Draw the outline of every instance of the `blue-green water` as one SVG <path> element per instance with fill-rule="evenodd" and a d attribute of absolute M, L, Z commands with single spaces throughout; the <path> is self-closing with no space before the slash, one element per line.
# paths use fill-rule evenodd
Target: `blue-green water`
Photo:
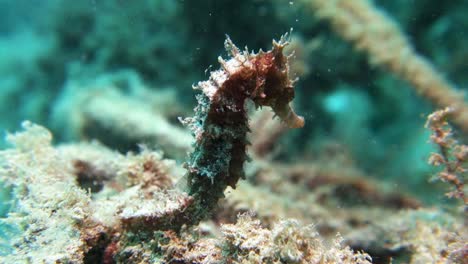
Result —
<path fill-rule="evenodd" d="M 414 89 L 414 85 L 384 66 L 372 62 L 369 53 L 358 49 L 325 19 L 320 19 L 320 11 L 309 7 L 306 1 L 284 1 L 212 0 L 190 1 L 148 0 L 137 1 L 99 0 L 70 1 L 64 0 L 0 0 L 0 130 L 3 135 L 21 130 L 21 122 L 27 120 L 48 128 L 54 136 L 54 145 L 97 140 L 109 148 L 120 152 L 137 151 L 142 143 L 162 151 L 180 166 L 186 158 L 188 133 L 177 118 L 191 115 L 196 102 L 192 85 L 209 77 L 208 72 L 218 68 L 217 56 L 227 57 L 223 44 L 227 34 L 240 47 L 248 46 L 250 50 L 269 49 L 272 41 L 293 28 L 290 48 L 295 51 L 291 69 L 298 78 L 295 90 L 294 108 L 305 118 L 306 126 L 302 129 L 280 134 L 269 157 L 270 161 L 289 164 L 320 163 L 324 160 L 336 167 L 356 167 L 368 181 L 383 183 L 387 188 L 411 197 L 423 205 L 449 211 L 460 211 L 461 200 L 447 198 L 445 194 L 452 189 L 451 185 L 436 179 L 438 170 L 427 163 L 431 152 L 439 150 L 429 142 L 430 131 L 424 127 L 427 115 L 440 108 Z M 468 84 L 468 2 L 463 0 L 445 1 L 425 0 L 403 1 L 380 1 L 374 1 L 376 8 L 394 22 L 406 37 L 416 53 L 427 59 L 428 63 L 456 89 L 463 93 Z M 145 128 L 151 120 L 141 120 L 141 128 L 149 134 L 131 134 L 135 120 L 126 123 L 131 128 L 116 130 L 116 119 L 125 122 L 126 114 L 137 106 L 162 116 L 177 132 L 169 133 L 174 137 L 170 142 L 182 142 L 178 148 L 150 135 L 159 128 Z M 20 232 L 17 227 L 4 221 L 18 204 L 10 182 L 0 192 L 0 242 L 0 254 L 7 255 L 14 250 L 7 245 L 9 240 Z M 88 114 L 99 101 L 83 104 L 83 97 L 104 94 L 107 103 L 99 106 L 117 109 L 108 115 Z M 467 132 L 454 125 L 454 137 L 463 145 Z M 128 106 L 120 114 L 117 100 L 124 100 Z M 106 95 L 107 86 L 116 86 L 117 94 Z M 12 146 L 2 139 L 0 149 L 8 149 Z M 460 171 L 460 177 L 466 181 L 466 176 Z M 0 159 L 1 166 L 9 163 Z"/>

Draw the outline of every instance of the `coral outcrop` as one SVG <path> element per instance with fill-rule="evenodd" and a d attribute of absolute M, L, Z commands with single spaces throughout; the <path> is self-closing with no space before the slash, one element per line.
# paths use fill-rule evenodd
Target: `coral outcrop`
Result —
<path fill-rule="evenodd" d="M 392 260 L 403 263 L 464 263 L 468 235 L 464 227 L 465 215 L 426 207 L 416 198 L 382 181 L 371 181 L 338 146 L 332 147 L 314 162 L 306 159 L 289 164 L 272 160 L 278 137 L 285 129 L 303 127 L 304 119 L 296 115 L 289 105 L 294 96 L 293 81 L 290 76 L 287 56 L 282 53 L 287 42 L 284 36 L 270 51 L 254 53 L 239 50 L 228 38 L 224 44 L 232 57 L 228 60 L 220 59 L 221 69 L 211 72 L 210 79 L 195 86 L 200 92 L 194 117 L 183 120 L 196 139 L 184 169 L 174 161 L 164 158 L 164 154 L 147 146 L 124 154 L 96 142 L 88 142 L 53 145 L 51 131 L 30 122 L 23 123 L 23 131 L 6 136 L 11 148 L 0 151 L 0 181 L 8 199 L 5 216 L 0 219 L 0 263 L 255 263 L 387 263 Z M 161 117 L 165 133 L 158 134 L 158 127 L 139 124 L 135 120 L 149 120 L 155 114 L 153 110 L 125 97 L 120 86 L 111 83 L 104 89 L 85 89 L 80 106 L 70 106 L 84 124 L 93 121 L 103 126 L 113 119 L 109 127 L 125 137 L 144 131 L 156 141 L 179 134 L 171 133 L 172 128 L 185 135 L 185 131 Z M 257 108 L 267 105 L 282 121 L 282 125 L 268 123 L 269 113 L 262 112 L 248 123 L 249 102 Z M 253 161 L 248 164 L 248 129 L 253 129 Z M 104 105 L 110 108 L 116 101 L 137 113 L 99 108 Z M 442 134 L 445 123 L 432 116 L 430 125 Z M 171 137 L 162 148 L 179 145 Z M 134 130 L 122 125 L 130 120 Z M 452 181 L 458 194 L 461 187 Z M 141 88 L 143 95 L 154 94 Z M 183 149 L 190 148 L 183 142 Z"/>
<path fill-rule="evenodd" d="M 15 147 L 0 152 L 0 179 L 13 193 L 8 217 L 1 219 L 2 235 L 0 257 L 2 263 L 42 262 L 47 263 L 184 263 L 370 263 L 370 255 L 358 252 L 364 250 L 379 259 L 394 258 L 413 263 L 444 261 L 451 263 L 463 263 L 464 242 L 468 236 L 459 219 L 436 210 L 414 209 L 410 203 L 399 208 L 389 209 L 384 192 L 372 190 L 371 182 L 365 187 L 348 190 L 339 185 L 362 185 L 358 176 L 346 175 L 332 169 L 324 170 L 322 165 L 305 169 L 266 166 L 252 164 L 257 170 L 247 169 L 248 181 L 244 181 L 237 190 L 226 190 L 230 195 L 219 204 L 220 208 L 213 212 L 212 218 L 193 226 L 194 219 L 180 218 L 184 208 L 190 208 L 194 198 L 178 189 L 177 184 L 184 179 L 182 170 L 171 161 L 163 159 L 160 153 L 144 149 L 138 153 L 120 154 L 96 143 L 69 144 L 56 147 L 51 146 L 52 135 L 45 128 L 26 122 L 23 130 L 7 138 Z M 336 193 L 354 195 L 354 204 L 346 205 Z M 374 200 L 381 195 L 375 205 L 363 207 L 356 202 L 362 199 Z M 325 175 L 331 179 L 324 181 L 321 177 Z M 299 220 L 285 219 L 293 216 Z"/>

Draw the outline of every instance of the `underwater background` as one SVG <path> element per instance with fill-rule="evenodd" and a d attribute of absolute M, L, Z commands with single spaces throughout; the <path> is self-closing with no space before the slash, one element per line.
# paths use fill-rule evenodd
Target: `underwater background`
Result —
<path fill-rule="evenodd" d="M 0 0 L 0 128 L 2 135 L 0 161 L 1 198 L 0 251 L 4 263 L 316 263 L 309 256 L 319 248 L 328 255 L 320 257 L 328 263 L 365 263 L 366 257 L 351 255 L 357 252 L 366 252 L 376 263 L 436 263 L 468 263 L 466 228 L 467 211 L 464 162 L 467 157 L 468 113 L 463 95 L 468 84 L 468 1 L 400 0 L 389 1 L 253 0 L 146 0 L 134 1 L 112 0 Z M 168 213 L 151 223 L 137 220 L 121 202 L 114 213 L 104 212 L 97 215 L 121 215 L 112 220 L 89 223 L 90 219 L 104 219 L 92 215 L 108 205 L 90 206 L 96 201 L 124 195 L 124 188 L 153 186 L 150 199 L 180 201 L 171 188 L 182 190 L 187 158 L 194 147 L 191 132 L 179 119 L 193 115 L 197 92 L 191 86 L 210 78 L 210 72 L 219 68 L 218 57 L 229 58 L 224 43 L 227 36 L 242 50 L 267 50 L 285 34 L 290 42 L 283 52 L 288 55 L 291 79 L 295 78 L 293 108 L 305 121 L 304 128 L 289 130 L 267 110 L 251 115 L 248 153 L 251 161 L 244 166 L 246 180 L 236 189 L 226 191 L 226 197 L 199 223 L 187 224 L 182 231 L 162 220 Z M 32 223 L 48 217 L 28 218 L 41 201 L 30 187 L 37 179 L 50 177 L 55 182 L 63 180 L 77 195 L 53 202 L 57 208 L 80 208 L 81 220 L 70 220 L 76 211 L 57 216 L 56 221 L 65 221 L 56 229 L 67 230 L 73 237 L 44 233 L 40 226 L 31 232 Z M 349 253 L 331 251 L 327 242 L 306 254 L 303 245 L 295 245 L 285 254 L 286 240 L 305 241 L 301 232 L 313 233 L 327 241 L 341 233 L 343 247 L 349 246 Z M 453 107 L 447 118 L 454 129 L 434 120 L 426 125 L 428 115 L 446 107 Z M 268 247 L 263 242 L 249 247 L 238 241 L 242 237 L 257 241 L 270 236 L 285 244 Z M 418 239 L 437 232 L 442 235 L 432 241 L 449 241 L 432 251 Z M 50 149 L 20 157 L 25 150 L 47 141 L 48 135 L 53 138 Z M 64 243 L 54 246 L 53 239 L 78 242 L 75 252 Z M 432 153 L 441 151 L 442 162 L 427 162 Z M 160 170 L 175 176 L 156 183 Z M 272 235 L 251 234 L 246 231 L 263 229 Z M 71 175 L 55 178 L 50 175 L 62 170 Z M 290 218 L 300 221 L 274 225 L 280 220 Z M 431 143 L 431 133 L 446 141 Z M 307 224 L 314 224 L 314 231 L 303 231 Z M 382 223 L 379 217 L 391 220 L 395 225 Z M 165 163 L 162 169 L 148 161 Z M 90 236 L 98 227 L 99 238 Z M 458 182 L 440 172 L 456 176 Z M 249 112 L 254 112 L 256 107 L 248 104 Z M 40 167 L 54 159 L 47 169 Z M 397 223 L 412 229 L 403 231 Z"/>

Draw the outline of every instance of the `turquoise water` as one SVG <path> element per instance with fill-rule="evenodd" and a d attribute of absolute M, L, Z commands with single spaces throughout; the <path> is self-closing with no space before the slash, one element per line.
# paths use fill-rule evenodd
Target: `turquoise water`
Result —
<path fill-rule="evenodd" d="M 227 34 L 237 46 L 256 51 L 270 49 L 272 40 L 290 32 L 290 43 L 285 52 L 294 52 L 290 66 L 291 74 L 297 78 L 293 103 L 296 112 L 305 118 L 305 128 L 285 132 L 279 129 L 265 156 L 254 153 L 250 155 L 253 160 L 261 158 L 275 164 L 316 164 L 334 172 L 337 178 L 350 174 L 402 196 L 408 196 L 423 207 L 451 213 L 466 220 L 462 199 L 450 198 L 445 195 L 453 190 L 454 185 L 440 180 L 437 173 L 445 168 L 428 165 L 428 159 L 432 152 L 437 152 L 441 149 L 430 142 L 431 131 L 424 127 L 428 114 L 449 105 L 425 94 L 412 79 L 414 72 L 406 75 L 398 67 L 381 60 L 351 37 L 343 33 L 345 26 L 337 26 L 312 3 L 321 1 L 247 1 L 212 0 L 190 1 L 151 0 L 137 1 L 101 0 L 68 1 L 63 0 L 0 0 L 0 129 L 3 136 L 22 130 L 21 123 L 27 120 L 51 130 L 54 146 L 95 141 L 118 153 L 139 152 L 142 145 L 164 153 L 164 157 L 173 160 L 181 171 L 191 147 L 192 138 L 189 131 L 179 121 L 179 117 L 192 116 L 196 102 L 192 85 L 209 78 L 209 72 L 218 69 L 218 56 L 228 57 L 223 44 Z M 468 85 L 468 1 L 458 0 L 442 2 L 431 0 L 399 1 L 380 1 L 373 1 L 376 12 L 389 19 L 414 52 L 448 83 L 452 91 L 463 93 Z M 18 198 L 27 187 L 27 181 L 17 185 L 11 178 L 11 144 L 2 139 L 0 146 L 4 153 L 0 157 L 2 188 L 0 192 L 0 254 L 7 257 L 18 249 L 18 245 L 11 245 L 10 241 L 24 232 L 31 223 L 11 224 L 11 217 L 23 203 Z M 365 207 L 372 203 L 371 199 L 363 201 L 352 192 L 346 193 L 348 180 L 338 181 L 341 186 L 337 190 L 337 207 L 355 204 Z M 256 117 L 252 117 L 252 150 L 274 128 L 256 129 Z M 463 147 L 468 132 L 463 122 L 453 123 L 453 137 Z M 98 194 L 106 185 L 106 173 L 98 173 L 102 178 L 81 184 Z M 383 45 L 396 39 L 389 35 L 388 40 L 372 45 L 383 46 L 382 54 L 393 54 Z M 402 65 L 410 65 L 410 56 L 402 51 Z M 460 169 L 456 174 L 460 181 L 466 181 L 466 173 Z M 383 207 L 398 207 L 395 202 L 384 203 Z M 254 186 L 263 180 L 247 178 Z M 270 182 L 274 193 L 281 188 Z M 442 216 L 440 222 L 451 222 Z M 398 259 L 399 253 L 388 253 Z M 249 104 L 249 112 L 256 108 Z M 387 257 L 384 253 L 370 253 Z M 355 249 L 370 250 L 364 246 Z M 287 181 L 294 182 L 292 175 Z M 448 153 L 455 155 L 456 149 Z"/>

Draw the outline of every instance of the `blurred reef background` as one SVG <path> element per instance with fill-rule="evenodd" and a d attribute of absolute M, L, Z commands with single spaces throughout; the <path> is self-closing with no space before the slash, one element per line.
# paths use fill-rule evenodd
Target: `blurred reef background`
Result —
<path fill-rule="evenodd" d="M 455 183 L 437 173 L 442 170 L 427 163 L 431 154 L 445 148 L 430 142 L 431 130 L 425 127 L 427 116 L 438 109 L 455 107 L 447 119 L 453 124 L 454 155 L 464 149 L 468 132 L 468 108 L 463 98 L 468 82 L 468 1 L 402 0 L 387 1 L 297 0 L 288 1 L 276 0 L 148 0 L 134 1 L 112 0 L 0 0 L 0 127 L 5 139 L 0 142 L 0 200 L 0 254 L 3 263 L 145 263 L 368 263 L 368 253 L 374 263 L 466 263 L 468 258 L 466 202 L 446 195 Z M 266 108 L 250 117 L 249 154 L 252 160 L 244 166 L 246 179 L 225 192 L 226 196 L 206 220 L 196 226 L 172 227 L 173 213 L 182 202 L 190 199 L 181 186 L 187 153 L 192 151 L 193 136 L 178 118 L 191 116 L 197 103 L 192 85 L 209 78 L 209 72 L 219 68 L 218 56 L 228 57 L 223 44 L 227 34 L 237 46 L 255 51 L 269 49 L 273 40 L 288 32 L 290 37 L 285 53 L 290 54 L 290 72 L 296 77 L 294 110 L 305 118 L 305 128 L 288 131 Z M 457 176 L 463 184 L 467 177 L 462 165 L 467 155 L 461 157 Z"/>

